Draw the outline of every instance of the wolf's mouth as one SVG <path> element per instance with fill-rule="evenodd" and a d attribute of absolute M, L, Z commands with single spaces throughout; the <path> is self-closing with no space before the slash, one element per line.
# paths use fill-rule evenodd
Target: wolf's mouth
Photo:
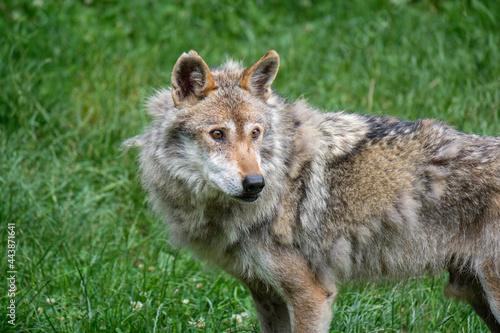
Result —
<path fill-rule="evenodd" d="M 238 201 L 246 203 L 250 203 L 254 202 L 260 197 L 260 193 L 256 193 L 258 194 L 250 194 L 239 196 L 238 196 L 231 197 Z"/>

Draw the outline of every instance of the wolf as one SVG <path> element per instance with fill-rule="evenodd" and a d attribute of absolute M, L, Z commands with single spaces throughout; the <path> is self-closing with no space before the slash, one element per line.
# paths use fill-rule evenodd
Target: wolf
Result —
<path fill-rule="evenodd" d="M 262 332 L 327 332 L 332 318 L 332 305 L 340 281 L 401 279 L 424 274 L 439 274 L 448 270 L 450 278 L 445 290 L 447 296 L 468 302 L 492 332 L 500 332 L 500 138 L 466 134 L 436 120 L 423 119 L 412 122 L 387 117 L 340 112 L 323 113 L 307 104 L 304 100 L 288 101 L 270 89 L 279 68 L 279 56 L 273 49 L 245 70 L 240 63 L 228 59 L 221 67 L 211 69 L 195 51 L 182 54 L 175 64 L 171 78 L 171 88 L 159 90 L 149 99 L 147 108 L 154 121 L 144 133 L 125 142 L 126 146 L 140 147 L 138 159 L 142 183 L 154 210 L 163 214 L 173 243 L 191 249 L 201 258 L 220 267 L 242 281 L 250 290 Z"/>

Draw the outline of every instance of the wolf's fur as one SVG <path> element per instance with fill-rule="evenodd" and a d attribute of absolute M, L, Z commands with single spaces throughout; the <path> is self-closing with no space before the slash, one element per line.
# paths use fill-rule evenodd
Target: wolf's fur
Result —
<path fill-rule="evenodd" d="M 468 301 L 492 331 L 500 332 L 500 138 L 465 134 L 435 120 L 401 121 L 396 119 L 338 112 L 322 114 L 302 101 L 288 102 L 269 89 L 278 69 L 279 57 L 273 50 L 245 71 L 239 63 L 229 61 L 212 71 L 193 50 L 181 56 L 174 67 L 171 90 L 160 90 L 149 101 L 148 110 L 155 120 L 145 133 L 129 140 L 125 145 L 141 147 L 139 160 L 143 184 L 155 209 L 165 215 L 172 241 L 195 251 L 200 257 L 218 265 L 244 282 L 252 292 L 262 332 L 327 332 L 331 316 L 331 305 L 336 293 L 336 281 L 402 277 L 450 271 L 450 282 L 445 291 L 448 296 Z M 253 203 L 242 202 L 242 183 L 249 174 L 264 176 L 266 186 L 258 199 Z M 219 141 L 210 136 L 214 129 L 224 132 L 224 139 Z M 257 139 L 249 136 L 255 128 L 261 132 Z"/>

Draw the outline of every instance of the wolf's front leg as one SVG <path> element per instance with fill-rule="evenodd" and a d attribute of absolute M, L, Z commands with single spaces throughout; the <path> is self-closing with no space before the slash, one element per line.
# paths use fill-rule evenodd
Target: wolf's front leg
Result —
<path fill-rule="evenodd" d="M 293 333 L 304 333 L 309 332 L 320 333 L 324 333 L 328 332 L 332 316 L 331 306 L 336 294 L 335 290 L 328 290 L 322 286 L 314 279 L 305 276 L 304 272 L 299 272 L 292 281 L 287 281 L 288 285 L 284 287 L 287 300 L 289 302 L 292 314 L 293 328 Z"/>
<path fill-rule="evenodd" d="M 253 288 L 249 283 L 262 332 L 324 333 L 328 331 L 332 315 L 331 306 L 336 294 L 336 289 L 334 285 L 324 286 L 307 264 L 304 258 L 299 254 L 293 251 L 281 251 L 271 254 L 273 265 L 275 288 L 268 286 L 260 286 L 253 283 Z"/>
<path fill-rule="evenodd" d="M 291 319 L 289 312 L 288 306 L 284 299 L 271 287 L 257 286 L 253 285 L 250 289 L 257 314 L 259 322 L 259 326 L 262 333 L 287 333 L 292 332 Z"/>

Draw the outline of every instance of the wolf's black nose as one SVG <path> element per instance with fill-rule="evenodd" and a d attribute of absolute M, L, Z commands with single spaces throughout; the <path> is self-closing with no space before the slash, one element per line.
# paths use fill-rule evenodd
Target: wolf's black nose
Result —
<path fill-rule="evenodd" d="M 252 194 L 256 194 L 260 192 L 261 192 L 265 185 L 264 179 L 262 175 L 256 174 L 252 175 L 250 175 L 246 176 L 243 182 L 243 188 L 246 193 Z"/>

